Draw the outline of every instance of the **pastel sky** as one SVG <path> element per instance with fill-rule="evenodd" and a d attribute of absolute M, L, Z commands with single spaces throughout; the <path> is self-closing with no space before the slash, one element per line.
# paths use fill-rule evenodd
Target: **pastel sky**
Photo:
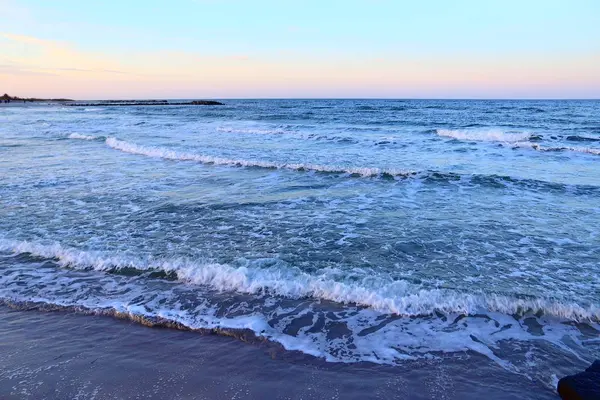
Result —
<path fill-rule="evenodd" d="M 21 96 L 66 97 L 81 99 L 118 98 L 321 98 L 366 97 L 373 98 L 600 98 L 600 0 L 422 0 L 418 1 L 368 0 L 305 0 L 301 1 L 235 0 L 0 0 L 0 92 Z"/>

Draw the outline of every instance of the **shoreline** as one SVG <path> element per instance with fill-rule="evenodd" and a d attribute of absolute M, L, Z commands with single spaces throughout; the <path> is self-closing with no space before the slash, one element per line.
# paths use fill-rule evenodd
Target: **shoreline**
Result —
<path fill-rule="evenodd" d="M 26 102 L 14 100 L 9 103 L 0 102 L 0 107 L 18 107 L 41 106 L 53 106 L 76 107 L 112 107 L 135 106 L 221 106 L 226 104 L 222 102 L 211 100 L 170 101 L 166 100 L 135 100 L 129 101 L 109 100 L 87 101 L 68 100 L 68 101 L 49 100 L 29 101 Z"/>
<path fill-rule="evenodd" d="M 29 102 L 25 103 L 21 102 L 13 102 L 15 101 L 8 103 L 4 103 L 0 102 L 0 108 L 7 107 L 29 107 L 50 106 L 60 106 L 63 104 L 60 102 L 45 101 L 39 102 Z"/>
<path fill-rule="evenodd" d="M 240 398 L 257 399 L 267 398 L 288 399 L 358 399 L 375 398 L 454 399 L 477 398 L 500 399 L 520 398 L 553 399 L 556 392 L 538 382 L 507 371 L 480 355 L 463 353 L 442 355 L 438 358 L 407 361 L 395 366 L 366 363 L 332 363 L 296 352 L 285 351 L 268 341 L 245 341 L 241 338 L 158 327 L 147 327 L 129 320 L 99 315 L 83 315 L 75 312 L 61 311 L 18 310 L 0 304 L 0 334 L 3 339 L 0 343 L 0 398 L 20 398 L 88 398 L 92 399 L 125 398 L 195 398 L 218 399 Z"/>

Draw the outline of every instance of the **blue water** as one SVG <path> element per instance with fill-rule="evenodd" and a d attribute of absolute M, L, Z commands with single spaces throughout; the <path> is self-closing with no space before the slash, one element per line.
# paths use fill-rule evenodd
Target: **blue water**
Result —
<path fill-rule="evenodd" d="M 566 367 L 600 358 L 600 101 L 268 100 L 227 100 L 223 106 L 82 107 L 46 106 L 0 107 L 0 297 L 4 302 L 74 307 L 83 311 L 167 319 L 192 328 L 248 329 L 287 348 L 335 362 L 374 362 L 394 365 L 412 359 L 478 352 L 508 370 L 551 386 Z"/>

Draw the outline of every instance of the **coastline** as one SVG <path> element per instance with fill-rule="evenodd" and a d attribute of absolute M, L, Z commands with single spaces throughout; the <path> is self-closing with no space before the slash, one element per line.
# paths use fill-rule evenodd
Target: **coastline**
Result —
<path fill-rule="evenodd" d="M 238 398 L 257 399 L 267 398 L 284 399 L 365 399 L 369 398 L 454 399 L 477 398 L 500 399 L 523 398 L 556 399 L 555 391 L 547 385 L 507 371 L 478 354 L 448 354 L 437 358 L 407 361 L 397 366 L 388 366 L 366 363 L 329 363 L 300 353 L 283 351 L 272 343 L 254 341 L 247 343 L 231 337 L 165 328 L 151 328 L 123 319 L 58 311 L 19 310 L 0 305 L 0 399 L 71 398 L 99 399 L 120 398 L 175 398 L 224 399 Z"/>
<path fill-rule="evenodd" d="M 189 100 L 185 101 L 153 100 L 105 100 L 89 101 L 67 100 L 41 100 L 31 101 L 13 100 L 9 103 L 0 101 L 0 106 L 5 107 L 18 107 L 41 106 L 85 107 L 112 107 L 135 106 L 207 106 L 224 105 L 224 103 L 212 100 Z"/>
<path fill-rule="evenodd" d="M 46 101 L 34 102 L 27 102 L 25 103 L 12 101 L 14 102 L 6 103 L 0 102 L 0 108 L 7 107 L 30 107 L 51 106 L 59 106 L 63 103 L 61 102 Z"/>

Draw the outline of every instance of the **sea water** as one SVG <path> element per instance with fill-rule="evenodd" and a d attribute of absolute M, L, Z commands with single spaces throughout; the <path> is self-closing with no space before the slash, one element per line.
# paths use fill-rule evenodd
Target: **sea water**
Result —
<path fill-rule="evenodd" d="M 116 314 L 169 322 L 192 329 L 250 329 L 255 335 L 329 362 L 366 362 L 397 365 L 409 360 L 478 353 L 516 375 L 555 384 L 559 365 L 589 362 L 600 356 L 600 101 L 292 100 L 225 100 L 223 106 L 66 107 L 61 105 L 0 107 L 0 298 L 3 303 L 74 309 L 87 313 Z"/>

